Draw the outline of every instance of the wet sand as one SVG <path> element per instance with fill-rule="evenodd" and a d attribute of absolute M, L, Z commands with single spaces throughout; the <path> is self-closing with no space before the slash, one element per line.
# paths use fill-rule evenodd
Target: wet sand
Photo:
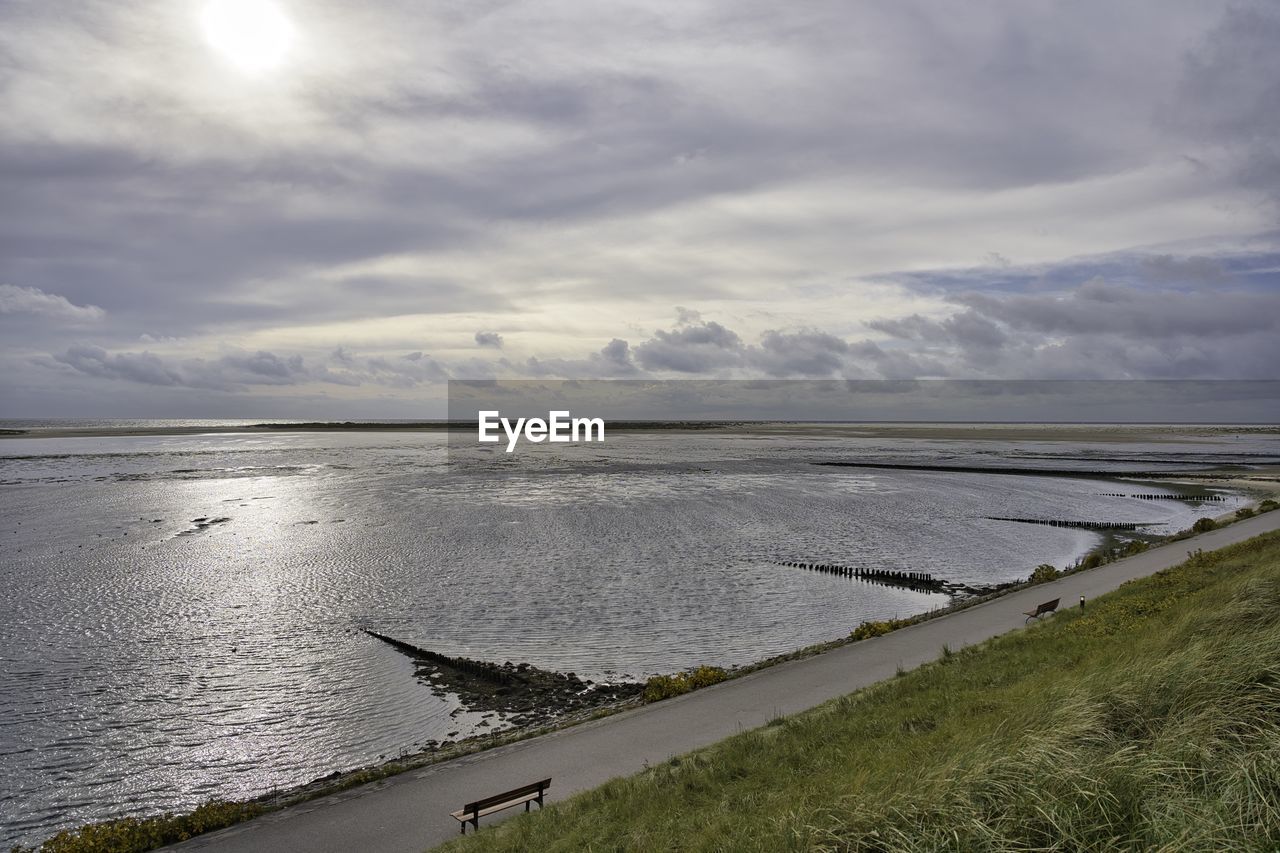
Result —
<path fill-rule="evenodd" d="M 953 423 L 897 423 L 891 424 L 861 423 L 762 423 L 749 425 L 745 430 L 756 434 L 839 436 L 884 439 L 907 439 L 989 441 L 1104 442 L 1124 443 L 1137 442 L 1177 442 L 1188 437 L 1229 439 L 1233 435 L 1280 434 L 1280 425 L 1099 424 Z"/>

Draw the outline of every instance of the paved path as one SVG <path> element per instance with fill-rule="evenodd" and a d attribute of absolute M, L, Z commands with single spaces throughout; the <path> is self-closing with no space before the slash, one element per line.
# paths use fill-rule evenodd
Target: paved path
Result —
<path fill-rule="evenodd" d="M 944 644 L 956 650 L 1022 626 L 1023 612 L 1058 596 L 1065 608 L 1112 590 L 1128 580 L 1144 576 L 1181 562 L 1192 548 L 1215 549 L 1280 527 L 1280 510 L 1053 582 L 1024 590 L 878 638 L 854 643 L 814 657 L 781 664 L 711 688 L 542 736 L 413 771 L 299 805 L 168 848 L 183 851 L 204 850 L 219 853 L 355 853 L 416 853 L 458 835 L 458 824 L 448 815 L 465 802 L 548 776 L 553 778 L 550 800 L 557 800 L 767 722 L 776 716 L 794 714 L 937 658 Z"/>

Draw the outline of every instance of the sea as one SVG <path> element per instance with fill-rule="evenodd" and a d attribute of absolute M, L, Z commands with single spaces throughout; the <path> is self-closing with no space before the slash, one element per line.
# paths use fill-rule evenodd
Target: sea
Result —
<path fill-rule="evenodd" d="M 461 458 L 440 431 L 220 431 L 249 421 L 8 421 L 1 428 L 28 431 L 0 441 L 0 846 L 37 843 L 60 829 L 104 819 L 186 809 L 213 798 L 248 798 L 507 725 L 501 715 L 475 713 L 416 679 L 412 660 L 361 632 L 364 627 L 445 654 L 496 662 L 524 662 L 597 680 L 638 679 L 704 664 L 731 668 L 843 636 L 864 620 L 905 617 L 947 605 L 947 597 L 784 566 L 794 560 L 927 573 L 956 582 L 991 584 L 1024 578 L 1039 564 L 1069 565 L 1102 540 L 1091 530 L 994 520 L 1010 517 L 1133 522 L 1150 534 L 1170 533 L 1243 504 L 1245 498 L 1222 486 L 1170 486 L 1149 473 L 1280 461 L 1280 436 L 1253 433 L 1161 434 L 1148 440 L 1094 441 L 1088 431 L 1056 441 L 953 437 L 907 438 L 844 427 L 614 433 L 602 445 L 522 447 L 520 465 L 501 453 Z M 817 465 L 829 461 L 964 467 L 962 472 Z M 1173 491 L 1220 497 L 1214 502 L 1141 499 Z M 1080 470 L 1082 476 L 1037 476 L 1033 470 Z M 126 434 L 168 427 L 183 434 Z M 71 427 L 95 434 L 49 437 Z"/>

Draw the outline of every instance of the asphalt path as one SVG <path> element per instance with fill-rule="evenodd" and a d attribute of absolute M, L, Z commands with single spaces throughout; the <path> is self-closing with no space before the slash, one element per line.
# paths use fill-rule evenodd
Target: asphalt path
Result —
<path fill-rule="evenodd" d="M 1113 590 L 1125 582 L 1152 574 L 1182 561 L 1192 549 L 1213 550 L 1280 527 L 1279 510 L 1094 569 L 1023 590 L 877 638 L 854 643 L 808 658 L 779 664 L 710 688 L 534 738 L 433 765 L 310 801 L 167 848 L 173 850 L 230 853 L 417 853 L 457 836 L 460 826 L 449 814 L 467 802 L 551 776 L 550 801 L 558 800 L 765 723 L 781 715 L 795 714 L 938 658 L 944 645 L 955 650 L 1023 627 L 1024 612 L 1057 597 L 1068 608 Z M 516 808 L 482 820 L 481 828 L 521 812 Z"/>

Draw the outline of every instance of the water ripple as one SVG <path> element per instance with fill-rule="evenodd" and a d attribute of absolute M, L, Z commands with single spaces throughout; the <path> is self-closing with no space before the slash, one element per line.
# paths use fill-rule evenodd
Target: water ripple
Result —
<path fill-rule="evenodd" d="M 1097 480 L 815 467 L 813 459 L 968 460 L 987 456 L 990 444 L 638 435 L 574 459 L 552 453 L 501 469 L 448 464 L 438 434 L 336 434 L 23 440 L 0 446 L 4 612 L 0 625 L 0 845 L 37 841 L 55 829 L 105 817 L 184 809 L 210 797 L 248 797 L 475 732 L 482 718 L 415 681 L 411 662 L 357 630 L 365 625 L 449 655 L 528 662 L 593 678 L 640 677 L 705 663 L 734 666 L 842 635 L 863 619 L 905 616 L 944 603 L 941 597 L 785 568 L 789 559 L 925 572 L 969 582 L 1009 580 L 1043 561 L 1063 565 L 1098 541 L 1089 531 L 989 522 L 989 515 L 1113 518 L 1179 529 L 1199 515 L 1232 508 L 1098 496 Z M 1046 455 L 1039 446 L 1008 449 L 1021 466 L 1038 451 L 1055 468 L 1067 457 L 1098 467 L 1118 450 L 1067 444 Z M 1170 459 L 1169 446 L 1133 447 L 1129 459 Z M 1221 448 L 1187 446 L 1182 459 L 1201 451 L 1219 465 Z M 1168 491 L 1130 482 L 1126 494 Z M 1275 450 L 1241 441 L 1241 455 Z"/>

